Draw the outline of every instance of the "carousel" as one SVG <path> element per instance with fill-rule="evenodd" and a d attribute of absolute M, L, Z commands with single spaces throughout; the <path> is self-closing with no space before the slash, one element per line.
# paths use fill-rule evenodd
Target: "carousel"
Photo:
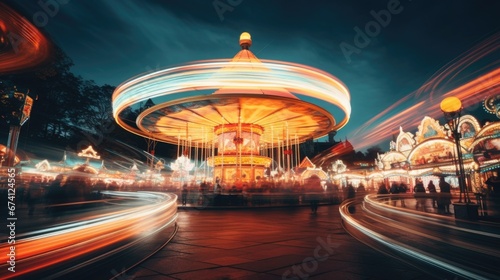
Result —
<path fill-rule="evenodd" d="M 298 145 L 307 140 L 320 138 L 332 131 L 337 131 L 347 124 L 351 111 L 349 91 L 345 85 L 332 75 L 308 66 L 278 61 L 258 59 L 250 50 L 252 43 L 250 34 L 243 32 L 239 41 L 241 49 L 231 60 L 216 60 L 200 61 L 143 75 L 125 82 L 116 88 L 112 100 L 114 118 L 119 125 L 131 132 L 153 140 L 178 145 L 178 157 L 185 157 L 204 166 L 204 172 L 197 176 L 198 181 L 222 182 L 236 186 L 262 179 L 273 173 L 283 180 L 293 180 L 294 176 L 292 170 L 300 164 Z M 152 105 L 138 113 L 137 117 L 131 121 L 127 112 L 136 111 L 145 101 Z"/>

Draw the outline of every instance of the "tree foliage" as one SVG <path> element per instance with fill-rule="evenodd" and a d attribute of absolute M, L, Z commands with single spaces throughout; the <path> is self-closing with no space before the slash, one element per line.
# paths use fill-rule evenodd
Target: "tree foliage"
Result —
<path fill-rule="evenodd" d="M 72 60 L 61 50 L 56 48 L 50 62 L 35 70 L 3 76 L 0 77 L 4 88 L 16 86 L 18 91 L 30 94 L 36 100 L 33 105 L 29 122 L 23 127 L 21 138 L 28 137 L 33 140 L 41 140 L 64 146 L 72 145 L 92 135 L 102 139 L 113 131 L 114 121 L 112 117 L 111 98 L 114 87 L 109 85 L 100 86 L 93 81 L 84 79 L 71 72 Z M 2 106 L 3 111 L 6 106 Z"/>
<path fill-rule="evenodd" d="M 373 160 L 377 159 L 378 154 L 382 154 L 385 152 L 378 146 L 373 146 L 367 149 L 365 154 L 365 158 L 370 161 L 373 162 Z"/>

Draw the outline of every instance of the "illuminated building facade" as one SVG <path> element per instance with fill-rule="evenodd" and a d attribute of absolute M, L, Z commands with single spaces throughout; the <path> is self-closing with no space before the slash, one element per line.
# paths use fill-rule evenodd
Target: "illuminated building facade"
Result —
<path fill-rule="evenodd" d="M 433 118 L 426 116 L 421 121 L 415 134 L 405 131 L 401 128 L 396 140 L 391 143 L 391 150 L 379 156 L 377 162 L 378 170 L 367 175 L 367 180 L 386 179 L 390 181 L 407 180 L 412 184 L 415 178 L 423 179 L 425 186 L 431 180 L 436 184 L 440 176 L 444 176 L 453 186 L 458 187 L 456 152 L 455 144 L 447 124 L 443 125 Z M 468 115 L 463 115 L 459 121 L 460 145 L 462 152 L 468 192 L 479 192 L 485 181 L 492 171 L 500 168 L 500 122 L 491 122 L 481 126 L 475 117 Z"/>

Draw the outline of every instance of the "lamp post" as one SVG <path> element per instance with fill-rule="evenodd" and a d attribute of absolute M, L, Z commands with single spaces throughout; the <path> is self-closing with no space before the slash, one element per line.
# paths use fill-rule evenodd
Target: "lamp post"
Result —
<path fill-rule="evenodd" d="M 30 21 L 6 4 L 0 3 L 0 75 L 9 74 L 21 71 L 38 65 L 50 57 L 50 53 L 51 45 L 47 39 Z M 7 121 L 10 127 L 8 141 L 6 149 L 6 162 L 0 164 L 12 167 L 16 165 L 17 161 L 16 157 L 17 147 L 21 126 L 29 117 L 33 100 L 27 93 L 20 93 L 14 88 L 13 92 L 4 91 L 0 88 L 0 113 L 2 118 Z"/>
<path fill-rule="evenodd" d="M 467 194 L 464 169 L 463 162 L 462 151 L 460 141 L 461 136 L 459 130 L 459 123 L 461 115 L 462 109 L 462 104 L 459 98 L 455 97 L 448 97 L 443 99 L 440 105 L 441 109 L 450 128 L 454 141 L 456 145 L 457 152 L 458 172 L 458 180 L 460 192 L 459 204 L 462 202 L 462 195 L 465 202 L 469 204 L 470 200 Z"/>
<path fill-rule="evenodd" d="M 460 196 L 458 204 L 454 204 L 455 216 L 456 218 L 475 219 L 477 218 L 477 205 L 472 205 L 468 193 L 465 180 L 465 175 L 462 152 L 460 141 L 461 136 L 459 129 L 460 119 L 463 107 L 459 98 L 455 97 L 447 97 L 440 102 L 440 107 L 446 119 L 456 146 L 457 152 L 458 174 L 458 180 L 460 192 Z M 461 202 L 463 197 L 463 203 Z"/>
<path fill-rule="evenodd" d="M 0 116 L 10 125 L 8 140 L 6 150 L 6 161 L 5 165 L 9 167 L 13 167 L 17 164 L 16 159 L 17 148 L 21 127 L 29 118 L 34 100 L 28 95 L 29 91 L 26 93 L 17 92 L 15 86 L 13 90 L 4 90 L 0 89 Z"/>

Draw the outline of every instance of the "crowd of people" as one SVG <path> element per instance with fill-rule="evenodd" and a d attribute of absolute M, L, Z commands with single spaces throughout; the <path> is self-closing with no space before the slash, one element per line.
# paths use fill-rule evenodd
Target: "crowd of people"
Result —
<path fill-rule="evenodd" d="M 93 183 L 87 177 L 83 176 L 68 175 L 58 174 L 55 178 L 31 176 L 20 181 L 16 188 L 16 205 L 19 207 L 27 207 L 29 216 L 33 216 L 35 211 L 46 210 L 52 210 L 56 207 L 62 206 L 85 201 L 93 200 L 101 198 L 100 191 L 108 187 L 113 188 L 112 184 L 104 184 L 100 181 Z"/>
<path fill-rule="evenodd" d="M 380 183 L 377 190 L 367 189 L 361 182 L 354 186 L 352 182 L 344 181 L 342 185 L 337 185 L 331 181 L 323 182 L 317 177 L 312 177 L 302 182 L 296 181 L 283 182 L 262 180 L 259 184 L 236 184 L 226 185 L 218 179 L 213 182 L 202 182 L 198 184 L 193 182 L 183 183 L 181 189 L 177 186 L 163 187 L 158 190 L 178 193 L 181 205 L 203 202 L 204 197 L 222 195 L 238 195 L 248 197 L 270 196 L 266 201 L 272 202 L 273 193 L 276 199 L 282 199 L 278 195 L 287 195 L 286 200 L 293 204 L 310 203 L 312 213 L 316 213 L 319 205 L 323 203 L 335 204 L 347 199 L 363 196 L 367 193 L 376 193 L 395 206 L 399 203 L 402 207 L 406 207 L 406 202 L 410 194 L 415 200 L 415 208 L 420 211 L 429 211 L 429 207 L 437 210 L 430 210 L 445 214 L 450 213 L 452 187 L 443 177 L 439 177 L 439 182 L 430 179 L 425 187 L 422 179 L 417 178 L 414 185 L 410 187 L 405 183 L 393 181 L 388 185 Z M 33 215 L 37 204 L 46 206 L 97 199 L 101 198 L 101 190 L 127 190 L 114 181 L 106 183 L 101 180 L 90 180 L 84 176 L 69 176 L 61 174 L 53 179 L 43 179 L 32 177 L 16 187 L 16 197 L 19 205 L 26 205 L 29 210 L 29 214 Z M 485 183 L 485 192 L 491 197 L 500 196 L 500 177 L 495 173 Z M 390 197 L 391 195 L 408 194 L 405 196 Z M 141 185 L 140 190 L 146 190 L 146 185 Z M 147 190 L 155 190 L 151 184 Z M 241 203 L 249 203 L 243 199 Z"/>
<path fill-rule="evenodd" d="M 376 191 L 372 189 L 367 189 L 362 183 L 358 183 L 356 187 L 350 182 L 345 182 L 340 186 L 330 181 L 322 184 L 318 177 L 306 180 L 302 183 L 296 182 L 292 184 L 287 184 L 279 182 L 265 182 L 258 187 L 252 186 L 244 186 L 243 188 L 234 186 L 228 188 L 218 181 L 214 184 L 204 182 L 199 185 L 193 184 L 184 184 L 180 193 L 181 204 L 186 205 L 192 203 L 197 203 L 198 197 L 208 194 L 215 195 L 219 194 L 226 195 L 239 195 L 247 197 L 258 194 L 289 194 L 296 195 L 297 199 L 295 203 L 309 203 L 311 207 L 311 212 L 316 213 L 319 205 L 323 202 L 330 203 L 338 203 L 344 200 L 363 196 L 369 193 L 376 193 L 382 195 L 387 195 L 383 199 L 390 201 L 395 207 L 399 203 L 402 207 L 406 207 L 406 201 L 411 194 L 415 200 L 415 208 L 420 211 L 429 211 L 428 206 L 435 208 L 437 213 L 450 214 L 451 196 L 451 185 L 445 181 L 444 177 L 440 177 L 439 183 L 436 185 L 433 180 L 429 181 L 426 187 L 421 179 L 417 178 L 414 186 L 410 187 L 406 183 L 393 181 L 388 185 L 381 183 Z M 407 194 L 408 196 L 399 196 L 391 197 L 391 194 Z M 243 203 L 248 203 L 243 200 Z"/>
<path fill-rule="evenodd" d="M 450 213 L 451 196 L 451 185 L 446 181 L 444 177 L 440 177 L 439 182 L 439 193 L 432 179 L 428 183 L 426 188 L 421 178 L 417 178 L 412 190 L 404 183 L 392 182 L 390 187 L 387 187 L 384 183 L 380 184 L 377 193 L 381 195 L 396 194 L 405 194 L 412 193 L 415 200 L 415 209 L 421 211 L 427 211 L 427 202 L 430 201 L 431 208 L 437 208 L 439 213 L 448 214 Z M 391 199 L 394 206 L 396 206 L 397 202 L 400 201 L 402 207 L 406 207 L 405 202 L 406 197 L 402 196 L 395 199 Z M 382 196 L 387 200 L 390 196 Z"/>

